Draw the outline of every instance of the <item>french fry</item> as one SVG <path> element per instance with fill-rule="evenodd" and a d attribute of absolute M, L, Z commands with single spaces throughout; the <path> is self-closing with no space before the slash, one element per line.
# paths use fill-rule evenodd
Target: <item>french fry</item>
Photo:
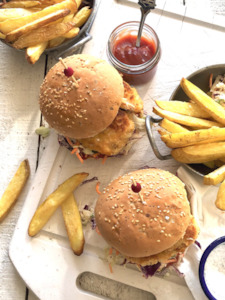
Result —
<path fill-rule="evenodd" d="M 174 159 L 182 163 L 192 164 L 198 163 L 202 163 L 210 161 L 219 159 L 224 157 L 225 149 L 225 142 L 215 142 L 217 143 L 212 143 L 196 145 L 189 146 L 175 149 L 174 149 L 170 152 Z"/>
<path fill-rule="evenodd" d="M 80 28 L 76 27 L 74 27 L 74 28 L 70 30 L 70 31 L 63 35 L 63 37 L 69 39 L 73 38 L 78 35 L 78 34 L 80 30 Z"/>
<path fill-rule="evenodd" d="M 71 13 L 75 13 L 77 10 L 77 6 L 75 1 L 73 0 L 66 0 L 64 1 L 59 3 L 45 8 L 42 10 L 31 14 L 26 16 L 13 19 L 13 23 L 10 19 L 0 23 L 0 31 L 5 34 L 6 34 L 16 29 L 34 21 L 47 15 L 62 9 L 69 9 Z"/>
<path fill-rule="evenodd" d="M 204 162 L 203 164 L 209 168 L 212 169 L 214 169 L 216 165 L 215 162 L 216 161 L 210 161 L 208 162 Z"/>
<path fill-rule="evenodd" d="M 84 243 L 84 236 L 83 232 L 81 219 L 77 204 L 73 194 L 72 194 L 62 203 L 61 207 L 63 215 L 64 221 L 69 239 L 71 247 L 73 251 L 76 255 L 81 255 L 83 251 Z"/>
<path fill-rule="evenodd" d="M 57 37 L 49 41 L 48 46 L 50 48 L 56 47 L 62 44 L 66 39 L 66 38 L 62 36 L 58 36 L 60 37 Z M 64 18 L 62 22 L 65 23 L 72 21 L 73 17 L 73 14 L 70 14 L 65 17 Z"/>
<path fill-rule="evenodd" d="M 225 179 L 221 184 L 218 191 L 216 200 L 215 204 L 217 208 L 221 210 L 225 210 Z"/>
<path fill-rule="evenodd" d="M 29 225 L 28 232 L 29 236 L 35 236 L 43 227 L 48 221 L 51 216 L 53 215 L 56 210 L 73 192 L 80 184 L 89 174 L 87 173 L 80 173 L 74 175 L 61 184 L 53 193 L 49 195 L 45 201 L 38 207 Z"/>
<path fill-rule="evenodd" d="M 206 119 L 211 117 L 210 116 L 207 112 L 206 112 L 198 105 L 194 103 L 190 102 L 178 101 L 161 101 L 157 100 L 155 101 L 157 105 L 157 106 L 161 108 L 162 109 L 173 112 L 188 116 Z"/>
<path fill-rule="evenodd" d="M 37 44 L 42 43 L 46 41 L 48 41 L 56 37 L 64 35 L 66 33 L 72 29 L 75 25 L 74 23 L 70 22 L 66 23 L 51 24 L 37 29 L 36 29 L 29 33 L 20 37 L 13 43 L 13 47 L 17 49 L 21 49 L 29 47 L 34 46 Z"/>
<path fill-rule="evenodd" d="M 165 129 L 169 132 L 173 133 L 186 132 L 190 131 L 181 125 L 171 121 L 165 118 L 158 124 L 163 128 Z"/>
<path fill-rule="evenodd" d="M 25 34 L 31 31 L 44 26 L 48 24 L 64 17 L 70 13 L 70 10 L 68 9 L 62 9 L 45 16 L 36 20 L 21 27 L 16 29 L 17 30 L 12 31 L 6 35 L 6 41 L 11 42 L 12 42 L 19 38 L 20 36 Z"/>
<path fill-rule="evenodd" d="M 48 43 L 47 41 L 42 43 L 41 43 L 32 47 L 28 47 L 26 50 L 26 57 L 27 61 L 31 64 L 34 64 L 40 57 L 47 47 Z"/>
<path fill-rule="evenodd" d="M 12 19 L 29 15 L 32 13 L 29 10 L 20 8 L 12 8 L 8 9 L 8 8 L 3 9 L 4 8 L 0 9 L 0 22 L 2 22 L 8 19 Z"/>
<path fill-rule="evenodd" d="M 90 15 L 92 10 L 87 6 L 85 6 L 79 10 L 75 15 L 72 21 L 73 22 L 75 23 L 77 27 L 80 27 L 86 22 Z"/>
<path fill-rule="evenodd" d="M 6 35 L 5 35 L 0 32 L 0 39 L 5 39 Z"/>
<path fill-rule="evenodd" d="M 14 176 L 10 182 L 3 195 L 1 199 L 0 200 L 0 221 L 2 221 L 6 216 L 9 212 L 12 207 L 15 203 L 23 189 L 28 178 L 30 173 L 30 170 L 28 160 L 24 160 L 20 165 Z"/>
<path fill-rule="evenodd" d="M 82 2 L 82 0 L 75 0 L 77 4 L 78 9 L 79 8 Z"/>
<path fill-rule="evenodd" d="M 165 142 L 168 147 L 173 148 L 185 147 L 190 145 L 199 144 L 203 144 L 215 142 L 225 141 L 225 128 L 213 127 L 208 129 L 203 129 L 186 132 L 176 133 L 174 133 L 162 136 L 161 139 Z"/>
<path fill-rule="evenodd" d="M 28 8 L 36 6 L 40 4 L 40 2 L 38 1 L 11 1 L 9 2 L 8 2 L 2 5 L 3 8 Z"/>
<path fill-rule="evenodd" d="M 166 130 L 161 128 L 159 130 L 158 128 L 158 132 L 161 136 L 165 135 L 168 135 L 170 133 Z"/>
<path fill-rule="evenodd" d="M 218 122 L 225 125 L 225 112 L 224 108 L 205 93 L 199 88 L 195 85 L 183 77 L 181 81 L 181 86 L 186 94 L 190 98 L 204 110 L 209 113 L 212 118 Z"/>
<path fill-rule="evenodd" d="M 204 176 L 204 181 L 203 181 L 205 185 L 216 185 L 220 183 L 225 180 L 225 165 L 223 165 L 223 166 Z"/>
<path fill-rule="evenodd" d="M 153 112 L 162 117 L 174 122 L 190 127 L 192 127 L 200 129 L 209 128 L 213 126 L 222 127 L 224 127 L 224 125 L 220 123 L 204 119 L 187 116 L 182 115 L 175 113 L 163 110 L 158 107 L 154 107 L 153 110 Z"/>

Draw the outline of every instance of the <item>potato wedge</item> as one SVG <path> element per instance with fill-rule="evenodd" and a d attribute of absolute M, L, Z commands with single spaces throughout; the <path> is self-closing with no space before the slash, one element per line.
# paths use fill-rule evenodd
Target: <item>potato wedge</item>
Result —
<path fill-rule="evenodd" d="M 72 194 L 62 203 L 61 207 L 66 228 L 70 243 L 71 247 L 73 251 L 76 255 L 81 255 L 83 251 L 84 245 L 84 236 L 83 232 L 81 219 L 78 207 L 75 199 L 73 194 Z"/>
<path fill-rule="evenodd" d="M 33 30 L 44 26 L 50 23 L 62 18 L 66 16 L 70 13 L 70 10 L 68 9 L 63 9 L 57 11 L 38 19 L 33 22 L 27 24 L 21 27 L 16 29 L 17 30 L 12 31 L 6 35 L 6 41 L 11 42 L 12 42 L 19 38 L 20 36 L 25 34 Z"/>
<path fill-rule="evenodd" d="M 51 216 L 53 215 L 56 210 L 73 192 L 80 184 L 89 174 L 87 173 L 80 173 L 74 175 L 61 184 L 53 193 L 49 195 L 46 199 L 37 209 L 29 225 L 28 232 L 29 236 L 35 236 L 43 227 L 48 221 Z"/>
<path fill-rule="evenodd" d="M 202 163 L 210 161 L 219 159 L 223 157 L 224 157 L 225 149 L 225 142 L 218 142 L 214 143 L 211 143 L 198 145 L 194 145 L 181 148 L 173 149 L 171 152 L 171 156 L 172 154 L 173 158 L 182 163 L 192 164 L 198 163 Z"/>
<path fill-rule="evenodd" d="M 205 185 L 216 185 L 220 183 L 225 180 L 225 165 L 223 165 L 223 166 L 204 176 L 204 181 L 203 181 Z"/>
<path fill-rule="evenodd" d="M 49 41 L 48 46 L 48 48 L 51 48 L 56 47 L 62 44 L 66 39 L 66 37 L 60 36 L 58 37 L 57 37 Z M 64 23 L 66 23 L 72 21 L 74 14 L 70 14 L 65 17 L 64 18 L 62 21 Z"/>
<path fill-rule="evenodd" d="M 0 200 L 0 221 L 2 221 L 6 216 L 9 212 L 12 207 L 15 203 L 19 196 L 22 191 L 25 184 L 26 183 L 30 173 L 30 169 L 28 160 L 24 160 L 20 165 L 14 176 L 10 182 L 3 195 L 1 199 Z"/>
<path fill-rule="evenodd" d="M 206 112 L 198 105 L 194 103 L 189 102 L 177 101 L 162 101 L 156 100 L 155 102 L 159 108 L 160 107 L 162 109 L 173 112 L 188 116 L 206 119 L 211 117 L 210 116 L 207 112 Z"/>
<path fill-rule="evenodd" d="M 171 112 L 163 110 L 158 107 L 154 107 L 153 110 L 154 113 L 164 118 L 166 118 L 171 121 L 190 127 L 199 128 L 197 129 L 209 128 L 213 126 L 222 127 L 224 127 L 224 125 L 220 123 L 204 119 L 197 118 L 188 116 L 186 116 Z"/>
<path fill-rule="evenodd" d="M 85 6 L 79 10 L 75 15 L 72 21 L 73 22 L 75 23 L 77 27 L 80 27 L 86 22 L 90 15 L 92 10 L 87 6 Z"/>
<path fill-rule="evenodd" d="M 165 142 L 168 147 L 173 148 L 185 147 L 190 145 L 199 144 L 205 144 L 215 142 L 225 141 L 225 128 L 213 127 L 208 129 L 203 129 L 186 132 L 176 133 L 174 133 L 162 136 L 161 139 Z"/>
<path fill-rule="evenodd" d="M 75 1 L 73 0 L 66 0 L 62 2 L 48 7 L 47 7 L 40 11 L 31 14 L 26 16 L 13 19 L 13 23 L 10 19 L 0 23 L 0 31 L 5 34 L 6 34 L 16 29 L 34 21 L 47 15 L 62 9 L 69 9 L 71 13 L 75 13 L 77 10 L 77 6 Z"/>
<path fill-rule="evenodd" d="M 190 98 L 204 110 L 209 113 L 212 118 L 218 122 L 225 125 L 225 109 L 219 104 L 210 97 L 199 88 L 195 85 L 183 77 L 181 81 L 181 86 L 184 91 L 187 95 Z"/>
<path fill-rule="evenodd" d="M 25 16 L 32 14 L 31 13 L 29 10 L 20 8 L 14 8 L 16 9 L 11 8 L 9 9 L 7 8 L 3 9 L 4 8 L 0 9 L 0 22 L 2 22 L 8 19 L 12 19 Z"/>
<path fill-rule="evenodd" d="M 40 2 L 38 1 L 11 1 L 9 2 L 8 2 L 2 5 L 3 8 L 29 8 L 34 7 L 40 4 Z"/>
<path fill-rule="evenodd" d="M 216 200 L 215 204 L 217 208 L 221 210 L 225 210 L 225 179 L 221 184 L 218 191 Z"/>
<path fill-rule="evenodd" d="M 65 38 L 70 39 L 75 37 L 79 34 L 80 28 L 76 27 L 75 27 L 71 29 L 71 30 L 62 36 Z"/>
<path fill-rule="evenodd" d="M 75 27 L 75 24 L 71 22 L 67 22 L 69 23 L 64 23 L 52 24 L 36 29 L 29 33 L 20 37 L 13 43 L 13 47 L 17 49 L 21 49 L 37 45 L 37 44 L 42 43 L 63 35 L 69 31 L 74 27 Z"/>
<path fill-rule="evenodd" d="M 161 126 L 161 127 L 165 129 L 169 132 L 174 133 L 184 132 L 188 132 L 190 131 L 181 125 L 171 121 L 165 118 L 158 124 Z"/>
<path fill-rule="evenodd" d="M 31 64 L 33 64 L 38 61 L 38 60 L 47 47 L 48 43 L 47 41 L 42 43 L 41 43 L 32 47 L 28 47 L 26 50 L 26 57 L 27 61 Z"/>

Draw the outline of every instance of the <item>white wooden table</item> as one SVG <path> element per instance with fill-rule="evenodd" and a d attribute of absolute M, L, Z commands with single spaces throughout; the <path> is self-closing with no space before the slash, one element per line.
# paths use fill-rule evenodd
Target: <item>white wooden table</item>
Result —
<path fill-rule="evenodd" d="M 51 54 L 47 57 L 43 56 L 34 66 L 29 65 L 25 60 L 23 52 L 16 51 L 0 43 L 1 60 L 0 65 L 0 156 L 0 171 L 1 177 L 0 194 L 2 194 L 9 181 L 20 163 L 24 158 L 28 158 L 31 169 L 31 175 L 27 186 L 9 215 L 0 225 L 0 300 L 33 300 L 38 299 L 26 287 L 11 262 L 8 255 L 9 244 L 27 193 L 45 145 L 45 141 L 39 139 L 35 132 L 42 122 L 38 104 L 39 87 L 44 77 L 45 67 L 49 68 L 55 62 Z M 168 99 L 174 88 L 178 85 L 180 78 L 204 66 L 219 63 L 224 63 L 225 43 L 225 10 L 221 5 L 221 0 L 202 1 L 186 0 L 187 6 L 182 5 L 183 0 L 157 0 L 157 10 L 149 15 L 146 22 L 156 30 L 160 38 L 162 46 L 162 56 L 157 75 L 148 86 L 148 94 L 144 94 L 146 87 L 137 87 L 145 101 L 152 101 L 151 89 L 153 85 L 157 98 Z M 86 46 L 86 51 L 94 55 L 105 58 L 105 47 L 99 47 L 99 42 L 106 44 L 109 33 L 116 25 L 130 20 L 129 8 L 137 7 L 128 0 L 123 2 L 111 0 L 102 0 L 98 14 L 94 24 L 95 36 Z M 179 165 L 172 160 L 159 162 L 152 153 L 150 165 L 157 166 L 174 172 Z M 203 2 L 209 4 L 205 16 Z M 139 10 L 136 8 L 136 21 L 140 18 Z M 143 293 L 141 299 L 149 299 Z M 127 10 L 124 10 L 126 4 Z"/>

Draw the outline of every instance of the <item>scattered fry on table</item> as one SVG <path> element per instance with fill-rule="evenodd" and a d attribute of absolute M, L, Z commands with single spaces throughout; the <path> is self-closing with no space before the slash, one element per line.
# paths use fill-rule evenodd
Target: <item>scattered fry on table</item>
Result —
<path fill-rule="evenodd" d="M 30 173 L 30 169 L 28 160 L 24 160 L 20 165 L 14 176 L 10 182 L 3 195 L 0 200 L 0 221 L 2 221 L 6 216 L 9 212 L 12 207 L 15 203 L 23 189 L 28 178 Z"/>

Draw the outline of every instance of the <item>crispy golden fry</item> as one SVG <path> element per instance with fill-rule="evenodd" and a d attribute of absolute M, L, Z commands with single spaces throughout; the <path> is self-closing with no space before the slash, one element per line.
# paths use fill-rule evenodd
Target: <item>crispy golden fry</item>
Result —
<path fill-rule="evenodd" d="M 218 191 L 216 200 L 215 204 L 217 208 L 221 210 L 225 210 L 225 179 L 221 184 Z"/>
<path fill-rule="evenodd" d="M 190 131 L 181 125 L 173 122 L 165 118 L 158 124 L 161 126 L 161 127 L 165 129 L 169 132 L 173 133 L 186 132 Z"/>
<path fill-rule="evenodd" d="M 161 128 L 159 130 L 158 128 L 158 132 L 161 136 L 165 135 L 168 135 L 170 133 L 166 130 Z"/>
<path fill-rule="evenodd" d="M 29 10 L 21 8 L 14 8 L 16 9 L 12 8 L 9 9 L 7 8 L 3 9 L 0 9 L 0 22 L 2 22 L 8 19 L 12 19 L 29 15 L 32 13 Z"/>
<path fill-rule="evenodd" d="M 219 159 L 224 157 L 225 149 L 225 142 L 218 142 L 214 143 L 211 143 L 198 145 L 194 145 L 181 148 L 173 149 L 171 152 L 171 156 L 172 154 L 173 158 L 180 162 L 189 164 L 202 163 L 210 161 Z"/>
<path fill-rule="evenodd" d="M 71 194 L 62 204 L 61 206 L 64 220 L 71 247 L 73 251 L 76 255 L 81 255 L 83 251 L 84 243 L 84 236 L 83 232 L 81 219 L 77 204 L 73 194 Z"/>
<path fill-rule="evenodd" d="M 78 35 L 78 34 L 80 30 L 78 27 L 74 27 L 74 28 L 70 30 L 70 31 L 63 35 L 63 37 L 69 39 L 73 38 Z"/>
<path fill-rule="evenodd" d="M 203 144 L 215 142 L 225 141 L 225 128 L 214 127 L 207 129 L 203 129 L 186 132 L 167 134 L 160 138 L 165 142 L 168 147 L 173 148 L 185 147 L 190 145 L 199 144 Z"/>
<path fill-rule="evenodd" d="M 216 165 L 215 162 L 216 161 L 208 161 L 210 162 L 205 162 L 204 165 L 211 169 L 214 169 Z"/>
<path fill-rule="evenodd" d="M 200 129 L 209 128 L 213 126 L 221 127 L 225 127 L 224 126 L 223 124 L 208 120 L 187 116 L 182 115 L 175 113 L 163 110 L 157 107 L 153 107 L 153 112 L 162 117 L 165 118 L 169 119 L 171 121 L 190 127 L 192 127 Z"/>
<path fill-rule="evenodd" d="M 173 112 L 188 116 L 200 118 L 210 118 L 210 115 L 206 112 L 200 107 L 196 104 L 191 102 L 177 101 L 161 101 L 157 100 L 155 101 L 157 105 L 157 106 L 161 108 L 162 109 Z"/>
<path fill-rule="evenodd" d="M 184 78 L 182 78 L 181 82 L 181 86 L 186 94 L 190 98 L 204 110 L 209 113 L 212 118 L 218 122 L 225 125 L 225 112 L 224 108 L 205 93 L 191 82 Z"/>
<path fill-rule="evenodd" d="M 40 2 L 38 1 L 11 1 L 9 2 L 8 2 L 2 5 L 3 8 L 28 8 L 36 6 L 40 4 Z"/>
<path fill-rule="evenodd" d="M 86 22 L 90 15 L 92 10 L 91 11 L 90 7 L 86 6 L 82 8 L 75 14 L 75 15 L 72 21 L 76 24 L 77 27 L 80 27 Z"/>
<path fill-rule="evenodd" d="M 48 46 L 48 48 L 51 48 L 56 47 L 62 44 L 66 39 L 66 38 L 62 36 L 58 36 L 60 37 L 57 37 L 49 41 Z M 62 21 L 64 23 L 66 23 L 72 21 L 74 14 L 70 14 L 65 17 L 64 18 Z"/>
<path fill-rule="evenodd" d="M 0 32 L 0 39 L 5 39 L 6 36 Z"/>
<path fill-rule="evenodd" d="M 10 182 L 3 195 L 1 199 L 0 200 L 0 221 L 2 221 L 6 216 L 9 212 L 12 207 L 15 203 L 19 196 L 22 191 L 25 184 L 26 183 L 30 173 L 30 169 L 29 165 L 28 160 L 24 160 L 20 165 L 14 176 Z"/>
<path fill-rule="evenodd" d="M 74 175 L 61 184 L 52 194 L 48 196 L 46 200 L 38 207 L 30 223 L 28 230 L 28 235 L 32 236 L 36 235 L 43 227 L 56 210 L 73 192 L 80 184 L 89 174 L 87 173 L 80 173 Z"/>
<path fill-rule="evenodd" d="M 71 13 L 75 13 L 77 10 L 77 6 L 75 1 L 73 0 L 66 0 L 62 2 L 48 7 L 44 9 L 26 16 L 13 19 L 13 23 L 10 19 L 0 23 L 0 31 L 5 34 L 6 34 L 16 29 L 34 21 L 47 15 L 62 9 L 69 9 Z"/>
<path fill-rule="evenodd" d="M 42 43 L 46 41 L 48 41 L 56 37 L 64 35 L 66 33 L 72 29 L 75 25 L 74 23 L 70 22 L 66 23 L 51 24 L 37 29 L 36 29 L 29 33 L 20 37 L 13 43 L 13 47 L 18 48 L 16 49 L 21 49 L 29 47 L 34 46 L 37 44 Z"/>
<path fill-rule="evenodd" d="M 47 47 L 48 43 L 47 41 L 42 43 L 41 43 L 32 47 L 28 47 L 26 50 L 26 57 L 27 61 L 31 64 L 34 64 L 40 57 Z"/>
<path fill-rule="evenodd" d="M 57 11 L 38 19 L 33 22 L 27 24 L 13 31 L 12 31 L 6 35 L 6 41 L 11 42 L 12 42 L 19 38 L 20 36 L 25 34 L 31 31 L 44 26 L 50 23 L 58 20 L 66 16 L 70 13 L 70 10 L 68 9 L 63 9 Z"/>
<path fill-rule="evenodd" d="M 207 175 L 204 176 L 204 184 L 207 185 L 216 185 L 220 183 L 225 180 L 225 165 L 224 165 L 219 168 L 215 170 Z"/>
<path fill-rule="evenodd" d="M 82 0 L 75 0 L 77 4 L 78 9 L 79 8 L 82 2 Z"/>

